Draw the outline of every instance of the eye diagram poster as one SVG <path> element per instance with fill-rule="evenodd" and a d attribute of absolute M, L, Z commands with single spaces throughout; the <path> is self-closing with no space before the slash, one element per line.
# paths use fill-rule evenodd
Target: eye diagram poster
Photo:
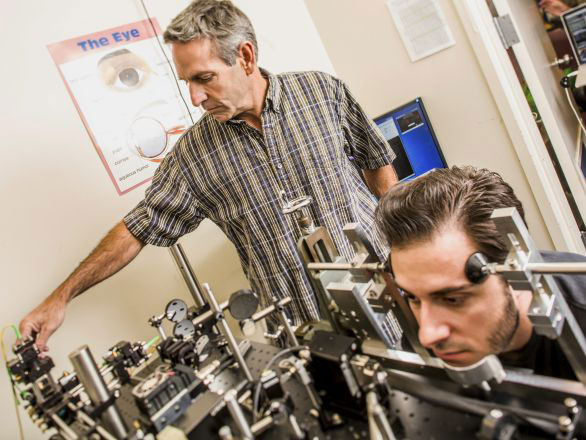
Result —
<path fill-rule="evenodd" d="M 158 23 L 153 18 L 153 24 L 145 20 L 48 45 L 48 49 L 61 75 L 91 139 L 119 195 L 126 193 L 151 179 L 158 165 L 181 135 L 192 124 L 188 112 L 182 101 L 170 67 L 162 53 L 153 28 L 160 34 Z M 193 120 L 198 119 L 201 115 L 199 110 L 191 107 Z"/>

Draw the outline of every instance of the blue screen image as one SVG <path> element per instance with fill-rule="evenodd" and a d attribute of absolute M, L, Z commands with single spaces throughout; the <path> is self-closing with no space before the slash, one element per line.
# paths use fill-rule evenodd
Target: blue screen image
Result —
<path fill-rule="evenodd" d="M 377 117 L 374 121 L 397 156 L 392 164 L 397 172 L 400 181 L 410 180 L 435 168 L 446 168 L 446 163 L 424 109 L 422 99 L 418 98 L 413 101 L 381 116 Z"/>

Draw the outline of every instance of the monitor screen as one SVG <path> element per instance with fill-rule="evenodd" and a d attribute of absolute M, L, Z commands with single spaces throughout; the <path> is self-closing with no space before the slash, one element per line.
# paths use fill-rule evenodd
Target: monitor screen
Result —
<path fill-rule="evenodd" d="M 571 44 L 575 53 L 578 64 L 586 64 L 586 6 L 581 6 L 576 8 L 575 8 L 562 15 L 563 22 Z"/>
<path fill-rule="evenodd" d="M 446 163 L 424 108 L 420 97 L 413 101 L 374 119 L 374 121 L 381 131 L 390 146 L 396 155 L 393 165 L 398 175 L 400 181 L 410 180 L 435 168 L 446 168 Z"/>

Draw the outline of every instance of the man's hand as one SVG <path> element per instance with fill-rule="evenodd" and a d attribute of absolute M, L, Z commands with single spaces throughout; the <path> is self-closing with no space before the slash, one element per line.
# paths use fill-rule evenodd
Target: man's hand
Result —
<path fill-rule="evenodd" d="M 38 306 L 26 316 L 22 320 L 19 326 L 22 339 L 32 336 L 33 332 L 37 334 L 36 341 L 37 348 L 42 351 L 48 351 L 47 340 L 63 322 L 65 316 L 66 302 L 59 298 L 51 296 L 48 297 Z"/>
<path fill-rule="evenodd" d="M 562 0 L 540 0 L 539 7 L 546 12 L 554 16 L 559 16 L 566 11 L 570 9 Z"/>
<path fill-rule="evenodd" d="M 135 258 L 144 246 L 127 228 L 122 220 L 102 239 L 98 245 L 90 254 L 58 288 L 20 322 L 20 329 L 22 337 L 32 336 L 32 332 L 38 333 L 36 343 L 40 350 L 47 351 L 47 340 L 63 322 L 68 302 L 91 287 L 114 274 Z"/>

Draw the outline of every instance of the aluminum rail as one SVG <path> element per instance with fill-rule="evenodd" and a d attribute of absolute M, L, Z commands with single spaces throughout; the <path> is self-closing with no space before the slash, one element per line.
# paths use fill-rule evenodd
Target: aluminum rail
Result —
<path fill-rule="evenodd" d="M 306 268 L 310 271 L 325 270 L 333 270 L 337 271 L 350 270 L 368 270 L 376 272 L 383 271 L 385 270 L 385 263 L 361 263 L 357 264 L 347 263 L 308 263 Z"/>
<path fill-rule="evenodd" d="M 111 393 L 104 380 L 87 345 L 83 345 L 68 356 L 76 372 L 79 381 L 83 384 L 85 392 L 95 406 L 105 403 L 110 399 Z M 119 438 L 125 438 L 128 433 L 128 430 L 120 413 L 114 402 L 103 412 L 102 419 L 106 425 L 110 428 L 115 436 Z"/>
<path fill-rule="evenodd" d="M 202 292 L 202 287 L 197 278 L 192 268 L 182 247 L 179 243 L 177 243 L 170 247 L 169 250 L 183 277 L 185 281 L 197 307 L 201 307 L 205 305 Z"/>
<path fill-rule="evenodd" d="M 524 267 L 525 270 L 538 274 L 586 274 L 586 263 L 576 262 L 560 262 L 556 263 L 527 263 Z M 498 273 L 503 272 L 510 271 L 510 267 L 505 265 L 494 265 L 494 271 Z"/>
<path fill-rule="evenodd" d="M 204 288 L 210 308 L 217 320 L 217 324 L 221 329 L 233 354 L 246 378 L 249 382 L 253 382 L 253 377 L 246 363 L 233 334 L 223 314 L 223 311 L 220 305 L 219 305 L 215 296 L 211 290 L 208 284 L 204 284 Z"/>
<path fill-rule="evenodd" d="M 210 309 L 211 310 L 209 310 L 194 318 L 192 321 L 195 327 L 199 326 L 199 325 L 204 323 L 211 319 L 214 315 L 214 311 Z M 222 312 L 223 311 L 227 309 L 229 305 L 229 301 L 226 301 L 220 304 L 219 305 L 219 306 Z"/>

